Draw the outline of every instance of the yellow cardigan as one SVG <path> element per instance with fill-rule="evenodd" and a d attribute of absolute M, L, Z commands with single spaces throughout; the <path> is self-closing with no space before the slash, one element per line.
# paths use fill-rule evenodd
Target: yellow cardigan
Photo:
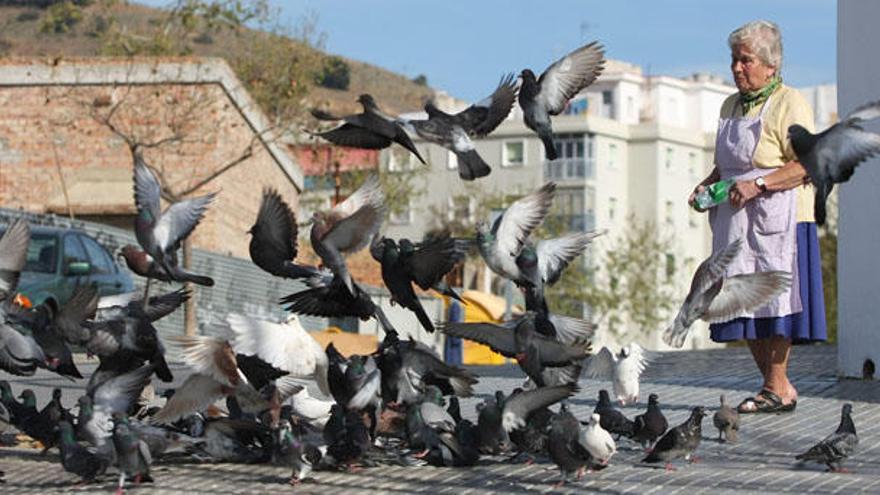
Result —
<path fill-rule="evenodd" d="M 776 168 L 797 159 L 787 135 L 789 126 L 796 123 L 801 125 L 809 131 L 814 133 L 814 112 L 803 96 L 796 90 L 783 84 L 771 96 L 767 110 L 764 115 L 761 136 L 753 160 L 754 166 L 760 168 Z M 797 222 L 814 222 L 814 192 L 811 183 L 797 188 Z M 725 118 L 742 116 L 742 107 L 738 102 L 739 94 L 735 93 L 726 99 L 722 106 L 720 116 Z M 755 118 L 760 114 L 761 104 L 750 110 L 745 116 Z"/>

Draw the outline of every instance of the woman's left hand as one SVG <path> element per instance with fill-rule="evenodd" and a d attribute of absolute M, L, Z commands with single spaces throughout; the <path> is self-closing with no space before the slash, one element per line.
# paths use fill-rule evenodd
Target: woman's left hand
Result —
<path fill-rule="evenodd" d="M 735 208 L 742 208 L 747 202 L 760 194 L 760 190 L 753 180 L 747 180 L 745 181 L 737 181 L 731 188 L 729 194 L 729 203 Z"/>

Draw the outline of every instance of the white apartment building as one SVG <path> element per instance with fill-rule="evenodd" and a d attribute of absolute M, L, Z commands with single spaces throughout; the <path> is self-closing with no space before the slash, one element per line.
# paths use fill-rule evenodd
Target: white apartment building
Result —
<path fill-rule="evenodd" d="M 676 267 L 676 276 L 669 281 L 684 298 L 695 268 L 712 250 L 707 217 L 690 209 L 685 200 L 694 187 L 712 168 L 718 114 L 723 100 L 737 89 L 717 76 L 698 74 L 688 78 L 644 75 L 639 67 L 610 59 L 601 77 L 571 103 L 565 114 L 554 118 L 553 125 L 560 158 L 551 162 L 545 160 L 541 140 L 523 124 L 519 106 L 491 136 L 475 142 L 476 149 L 493 169 L 491 176 L 469 184 L 458 179 L 455 156 L 440 146 L 415 141 L 431 167 L 425 177 L 424 194 L 414 199 L 408 212 L 394 216 L 385 230 L 386 235 L 419 239 L 428 230 L 440 226 L 440 217 L 474 216 L 479 198 L 500 193 L 522 196 L 548 181 L 557 182 L 556 214 L 563 215 L 573 230 L 608 229 L 608 234 L 595 242 L 598 250 L 625 232 L 630 215 L 654 222 L 662 233 L 673 236 L 674 250 L 661 254 L 669 265 Z M 392 170 L 421 165 L 402 149 L 385 153 L 384 163 Z M 811 88 L 806 94 L 815 106 L 826 105 L 834 87 Z M 687 345 L 694 347 L 711 347 L 705 325 L 697 327 Z M 599 329 L 595 346 L 631 341 L 633 336 L 615 337 Z M 637 338 L 644 346 L 656 349 L 663 348 L 659 332 Z M 439 102 L 446 111 L 460 111 L 468 104 L 445 96 Z M 498 284 L 492 285 L 488 275 L 476 278 L 476 288 L 500 293 Z M 819 124 L 836 117 L 836 113 L 824 107 L 816 113 Z M 465 196 L 465 204 L 455 204 L 452 196 Z"/>

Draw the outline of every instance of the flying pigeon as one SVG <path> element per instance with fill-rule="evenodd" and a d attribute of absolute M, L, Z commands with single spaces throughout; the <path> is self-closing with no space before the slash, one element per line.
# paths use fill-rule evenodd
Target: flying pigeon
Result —
<path fill-rule="evenodd" d="M 693 462 L 693 454 L 699 445 L 702 437 L 702 421 L 706 413 L 703 407 L 698 406 L 693 408 L 690 417 L 683 423 L 671 429 L 658 441 L 650 452 L 641 462 L 650 463 L 665 462 L 667 471 L 673 469 L 671 461 L 681 457 Z"/>
<path fill-rule="evenodd" d="M 639 393 L 639 380 L 649 361 L 649 356 L 637 343 L 632 342 L 621 348 L 620 352 L 615 355 L 606 347 L 589 359 L 585 371 L 586 375 L 593 378 L 612 381 L 614 397 L 623 405 L 638 403 Z"/>
<path fill-rule="evenodd" d="M 505 120 L 516 100 L 517 90 L 513 75 L 508 75 L 502 78 L 498 86 L 491 96 L 454 115 L 447 114 L 439 109 L 430 101 L 425 106 L 428 120 L 401 120 L 402 124 L 413 130 L 419 136 L 429 142 L 437 144 L 455 153 L 457 158 L 459 175 L 463 180 L 470 181 L 489 175 L 492 169 L 476 151 L 471 137 L 485 137 Z"/>
<path fill-rule="evenodd" d="M 143 250 L 172 280 L 179 281 L 190 277 L 178 267 L 176 252 L 183 241 L 187 238 L 202 219 L 210 202 L 214 199 L 216 193 L 179 201 L 170 205 L 165 211 L 161 211 L 161 185 L 153 173 L 140 155 L 136 155 L 134 170 L 134 194 L 137 211 L 134 228 L 137 239 Z"/>
<path fill-rule="evenodd" d="M 384 213 L 384 197 L 377 175 L 371 175 L 353 194 L 330 210 L 325 212 L 318 211 L 313 214 L 313 223 L 310 233 L 312 246 L 324 265 L 343 281 L 352 296 L 356 295 L 354 283 L 345 263 L 345 256 L 358 251 L 367 246 L 380 228 Z"/>
<path fill-rule="evenodd" d="M 333 129 L 314 134 L 332 143 L 340 146 L 369 149 L 381 149 L 386 148 L 395 142 L 407 149 L 425 165 L 424 160 L 402 126 L 393 118 L 385 114 L 380 110 L 372 96 L 368 94 L 361 94 L 357 101 L 364 107 L 362 113 L 339 117 L 317 109 L 312 110 L 312 115 L 319 120 L 332 121 L 343 121 L 342 125 Z"/>
<path fill-rule="evenodd" d="M 852 404 L 847 403 L 842 406 L 841 417 L 838 428 L 830 435 L 804 453 L 795 457 L 799 462 L 812 461 L 824 464 L 833 472 L 843 472 L 847 470 L 841 466 L 843 461 L 853 454 L 858 444 L 858 436 L 851 416 L 852 410 Z"/>
<path fill-rule="evenodd" d="M 166 256 L 170 272 L 165 270 L 162 266 L 155 261 L 151 255 L 133 245 L 129 244 L 122 247 L 119 253 L 129 270 L 138 275 L 146 278 L 166 282 L 176 281 L 181 282 L 189 282 L 208 287 L 213 286 L 215 282 L 211 277 L 199 275 L 186 271 L 179 265 L 176 251 L 168 252 Z"/>
<path fill-rule="evenodd" d="M 294 279 L 307 278 L 317 274 L 318 270 L 314 267 L 296 264 L 293 260 L 297 257 L 297 241 L 298 231 L 295 214 L 275 189 L 264 189 L 262 196 L 262 200 L 255 223 L 248 232 L 252 235 L 249 245 L 249 251 L 252 261 L 259 267 L 270 274 L 281 277 Z"/>
<path fill-rule="evenodd" d="M 596 80 L 604 68 L 604 48 L 594 41 L 571 52 L 551 65 L 536 79 L 535 74 L 529 69 L 522 70 L 521 75 L 522 82 L 519 93 L 519 100 L 526 126 L 535 131 L 543 142 L 547 159 L 554 161 L 557 157 L 550 117 L 561 113 L 566 107 L 570 99 Z"/>
<path fill-rule="evenodd" d="M 816 224 L 824 225 L 826 217 L 825 202 L 834 185 L 848 181 L 858 165 L 880 152 L 880 135 L 863 129 L 860 124 L 880 117 L 880 101 L 874 101 L 858 107 L 837 123 L 818 134 L 813 134 L 798 124 L 789 127 L 788 134 L 794 151 L 800 162 L 806 169 L 815 188 L 815 200 L 814 209 Z"/>
<path fill-rule="evenodd" d="M 739 413 L 726 402 L 726 398 L 723 393 L 720 398 L 720 407 L 713 417 L 713 424 L 719 431 L 718 441 L 722 441 L 722 434 L 726 442 L 736 443 L 738 441 L 737 436 L 740 424 Z"/>
<path fill-rule="evenodd" d="M 530 235 L 543 221 L 550 209 L 555 193 L 555 184 L 549 181 L 536 191 L 514 202 L 495 220 L 490 228 L 484 223 L 478 224 L 476 237 L 480 253 L 491 270 L 500 275 L 513 281 L 524 280 L 517 260 Z"/>
<path fill-rule="evenodd" d="M 698 318 L 711 323 L 728 321 L 744 314 L 750 313 L 765 305 L 790 287 L 792 280 L 790 272 L 777 271 L 757 272 L 726 277 L 725 273 L 729 265 L 739 253 L 742 240 L 736 240 L 721 250 L 714 253 L 700 264 L 694 275 L 689 292 L 672 324 L 664 331 L 663 338 L 664 342 L 673 347 L 679 348 L 683 346 L 690 328 Z"/>
<path fill-rule="evenodd" d="M 0 317 L 4 312 L 3 305 L 10 304 L 15 294 L 21 272 L 26 262 L 27 249 L 30 241 L 30 231 L 27 221 L 20 217 L 7 229 L 0 239 Z"/>
<path fill-rule="evenodd" d="M 668 422 L 660 409 L 658 395 L 651 393 L 648 398 L 648 403 L 646 412 L 635 417 L 633 421 L 634 423 L 632 440 L 639 442 L 645 448 L 650 448 L 666 431 L 668 427 Z"/>

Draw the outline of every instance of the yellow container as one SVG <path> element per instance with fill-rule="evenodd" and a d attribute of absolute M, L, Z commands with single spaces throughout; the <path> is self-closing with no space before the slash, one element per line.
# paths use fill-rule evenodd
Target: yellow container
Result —
<path fill-rule="evenodd" d="M 464 322 L 468 323 L 483 322 L 490 322 L 497 323 L 501 321 L 505 308 L 505 299 L 491 294 L 472 290 L 468 290 L 461 294 L 463 300 L 467 303 L 464 307 Z M 500 365 L 511 361 L 486 346 L 463 338 L 463 365 Z"/>

